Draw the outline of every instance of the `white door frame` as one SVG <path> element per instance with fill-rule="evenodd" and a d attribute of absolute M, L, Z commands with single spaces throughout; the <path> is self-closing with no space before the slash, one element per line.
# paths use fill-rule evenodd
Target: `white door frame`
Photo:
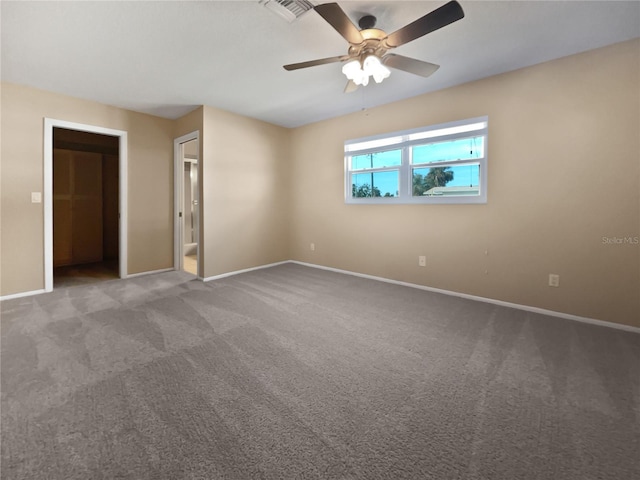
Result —
<path fill-rule="evenodd" d="M 50 293 L 53 289 L 53 129 L 56 127 L 119 137 L 119 274 L 120 278 L 128 277 L 127 268 L 127 216 L 128 154 L 127 131 L 118 130 L 48 118 L 44 118 L 44 183 L 43 187 L 44 197 L 44 255 L 45 291 Z"/>
<path fill-rule="evenodd" d="M 198 208 L 198 223 L 196 231 L 197 245 L 197 274 L 198 278 L 202 278 L 200 270 L 200 254 L 201 250 L 200 239 L 200 230 L 202 221 L 200 196 L 199 194 L 201 178 L 201 166 L 199 144 L 199 130 L 195 131 L 174 139 L 174 270 L 183 270 L 183 217 L 180 216 L 183 206 L 183 201 L 182 196 L 183 192 L 184 170 L 184 161 L 181 145 L 192 140 L 196 140 L 197 152 L 198 176 L 198 188 L 196 192 L 196 196 Z"/>

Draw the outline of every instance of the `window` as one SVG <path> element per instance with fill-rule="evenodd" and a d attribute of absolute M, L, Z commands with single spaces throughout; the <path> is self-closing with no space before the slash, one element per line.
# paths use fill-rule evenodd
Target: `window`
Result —
<path fill-rule="evenodd" d="M 354 140 L 345 142 L 345 203 L 407 204 L 412 203 L 487 203 L 486 184 L 487 180 L 486 150 L 488 126 L 488 116 L 472 119 Z"/>

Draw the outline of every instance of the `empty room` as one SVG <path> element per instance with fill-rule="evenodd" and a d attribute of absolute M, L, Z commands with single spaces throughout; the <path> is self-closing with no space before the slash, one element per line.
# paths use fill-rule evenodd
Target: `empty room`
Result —
<path fill-rule="evenodd" d="M 0 184 L 0 479 L 5 480 L 216 479 L 625 480 L 640 477 L 640 1 L 345 1 L 336 3 L 302 0 L 177 1 L 53 1 L 1 1 Z"/>

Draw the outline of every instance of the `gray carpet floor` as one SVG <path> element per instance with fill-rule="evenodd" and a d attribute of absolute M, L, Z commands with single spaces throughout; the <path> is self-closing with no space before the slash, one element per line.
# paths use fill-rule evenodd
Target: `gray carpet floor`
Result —
<path fill-rule="evenodd" d="M 640 335 L 290 264 L 205 283 L 180 271 L 60 289 L 53 293 L 1 302 L 1 479 L 439 479 L 576 479 L 640 479 Z"/>

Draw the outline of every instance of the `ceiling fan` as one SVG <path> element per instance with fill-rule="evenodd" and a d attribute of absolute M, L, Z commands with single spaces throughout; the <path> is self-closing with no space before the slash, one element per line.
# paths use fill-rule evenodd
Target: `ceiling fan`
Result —
<path fill-rule="evenodd" d="M 396 54 L 387 52 L 461 19 L 465 16 L 462 8 L 457 1 L 453 0 L 394 32 L 388 35 L 382 30 L 375 28 L 376 18 L 370 15 L 363 16 L 359 21 L 359 30 L 336 2 L 314 6 L 314 10 L 321 16 L 341 35 L 350 43 L 348 54 L 287 65 L 283 67 L 289 71 L 330 63 L 347 62 L 342 70 L 349 80 L 345 89 L 346 94 L 353 91 L 361 85 L 366 86 L 371 76 L 378 84 L 390 75 L 389 67 L 424 77 L 428 77 L 438 69 L 438 65 Z"/>

